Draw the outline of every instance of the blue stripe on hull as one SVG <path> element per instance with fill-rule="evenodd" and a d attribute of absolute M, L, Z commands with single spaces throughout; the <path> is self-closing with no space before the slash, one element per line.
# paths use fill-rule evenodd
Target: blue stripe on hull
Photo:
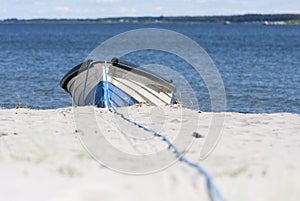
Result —
<path fill-rule="evenodd" d="M 102 108 L 106 107 L 104 102 L 107 102 L 107 106 L 108 108 L 112 106 L 115 107 L 121 107 L 133 105 L 138 103 L 138 101 L 128 94 L 109 82 L 106 83 L 102 81 L 100 81 L 97 86 L 96 88 L 94 102 L 97 107 L 101 107 Z M 106 100 L 107 98 L 108 96 L 110 100 L 111 101 Z M 107 89 L 108 87 L 108 91 L 107 93 Z"/>

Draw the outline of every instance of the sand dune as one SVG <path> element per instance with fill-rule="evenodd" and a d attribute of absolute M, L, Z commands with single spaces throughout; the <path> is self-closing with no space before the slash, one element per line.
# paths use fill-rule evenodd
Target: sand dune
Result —
<path fill-rule="evenodd" d="M 0 123 L 0 200 L 11 201 L 19 200 L 74 201 L 117 200 L 209 200 L 206 190 L 204 178 L 194 169 L 179 161 L 175 162 L 175 156 L 165 143 L 158 138 L 127 122 L 109 110 L 87 107 L 82 109 L 94 111 L 94 116 L 101 133 L 91 138 L 96 141 L 101 138 L 107 140 L 113 147 L 131 155 L 141 157 L 165 150 L 165 158 L 158 158 L 157 164 L 153 164 L 153 168 L 157 168 L 163 161 L 173 157 L 174 164 L 156 173 L 139 176 L 135 176 L 119 173 L 101 165 L 91 157 L 83 147 L 79 137 L 82 133 L 76 124 L 76 115 L 73 108 L 65 108 L 53 110 L 11 109 L 0 109 Z M 287 113 L 269 114 L 254 114 L 224 113 L 225 117 L 222 137 L 213 152 L 204 160 L 200 160 L 200 152 L 207 135 L 212 115 L 211 113 L 200 113 L 180 107 L 168 106 L 161 108 L 146 106 L 134 106 L 119 110 L 131 119 L 167 135 L 171 140 L 176 141 L 180 129 L 184 134 L 178 143 L 190 144 L 186 157 L 202 164 L 211 174 L 227 200 L 290 201 L 298 200 L 300 196 L 300 162 L 299 158 L 300 148 L 300 115 Z M 101 153 L 109 154 L 109 150 L 103 150 L 99 147 L 93 147 Z M 124 158 L 115 157 L 117 165 L 121 164 Z M 142 166 L 137 166 L 151 170 L 152 163 Z M 203 137 L 197 138 L 193 137 L 194 131 Z M 135 162 L 131 161 L 132 167 L 134 172 Z M 89 118 L 83 120 L 89 123 Z"/>

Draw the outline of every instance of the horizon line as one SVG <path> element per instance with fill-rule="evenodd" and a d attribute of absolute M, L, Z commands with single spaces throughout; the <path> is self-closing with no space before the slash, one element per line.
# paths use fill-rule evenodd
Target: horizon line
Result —
<path fill-rule="evenodd" d="M 222 14 L 202 15 L 165 15 L 167 16 L 162 15 L 158 15 L 130 16 L 121 16 L 101 17 L 77 17 L 79 18 L 71 17 L 42 17 L 24 18 L 12 17 L 4 18 L 0 18 L 0 20 L 41 20 L 39 19 L 48 20 L 88 20 L 105 19 L 109 19 L 128 18 L 148 18 L 146 17 L 153 18 L 167 18 L 186 17 L 230 17 L 239 16 L 256 15 L 260 15 L 264 16 L 271 15 L 269 16 L 284 15 L 300 15 L 300 13 L 245 13 L 243 14 Z"/>

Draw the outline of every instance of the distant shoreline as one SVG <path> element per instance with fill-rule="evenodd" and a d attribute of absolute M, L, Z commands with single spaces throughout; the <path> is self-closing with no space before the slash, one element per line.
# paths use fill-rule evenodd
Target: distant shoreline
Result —
<path fill-rule="evenodd" d="M 149 16 L 141 17 L 121 17 L 99 18 L 88 18 L 84 19 L 78 18 L 79 19 L 65 18 L 50 19 L 46 18 L 22 19 L 12 18 L 0 20 L 0 24 L 37 24 L 44 23 L 48 24 L 55 23 L 63 24 L 70 23 L 83 24 L 106 23 L 169 23 L 221 23 L 225 24 L 238 23 L 250 23 L 267 24 L 265 25 L 274 24 L 300 24 L 300 14 L 247 14 L 243 15 L 229 15 L 207 16 L 163 16 L 153 17 Z"/>

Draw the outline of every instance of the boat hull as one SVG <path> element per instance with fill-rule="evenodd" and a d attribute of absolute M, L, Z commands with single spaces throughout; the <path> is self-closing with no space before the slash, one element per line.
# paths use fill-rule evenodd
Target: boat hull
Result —
<path fill-rule="evenodd" d="M 176 90 L 174 86 L 162 78 L 149 72 L 145 69 L 127 64 L 123 64 L 117 61 L 111 62 L 99 62 L 101 61 L 94 62 L 90 60 L 77 66 L 65 75 L 60 84 L 72 97 L 74 104 L 78 106 L 91 105 L 95 105 L 99 107 L 119 107 L 128 106 L 139 103 L 146 103 L 152 105 L 162 105 L 171 104 L 173 96 Z"/>

